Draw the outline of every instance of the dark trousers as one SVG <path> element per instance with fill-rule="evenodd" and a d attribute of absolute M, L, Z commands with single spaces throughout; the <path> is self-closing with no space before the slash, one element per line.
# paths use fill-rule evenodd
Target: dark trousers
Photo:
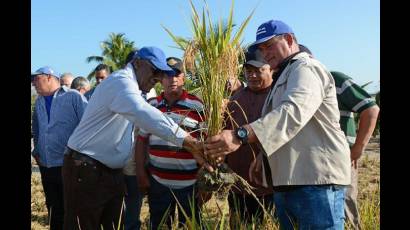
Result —
<path fill-rule="evenodd" d="M 150 228 L 155 230 L 162 229 L 162 224 L 166 226 L 171 227 L 171 218 L 174 218 L 175 214 L 175 208 L 178 207 L 178 216 L 179 220 L 172 220 L 180 222 L 179 228 L 183 228 L 181 224 L 186 222 L 186 219 L 181 209 L 181 205 L 184 211 L 189 218 L 194 214 L 196 218 L 197 223 L 199 224 L 199 208 L 196 204 L 199 202 L 193 201 L 194 190 L 194 186 L 190 186 L 180 189 L 171 189 L 163 185 L 158 182 L 150 175 L 150 188 L 148 193 L 148 197 L 150 216 Z M 196 210 L 191 210 L 191 203 L 194 202 L 194 209 Z M 178 201 L 180 205 L 177 205 L 175 198 L 175 196 Z"/>
<path fill-rule="evenodd" d="M 232 218 L 239 217 L 242 223 L 252 223 L 252 219 L 256 219 L 260 223 L 262 222 L 264 214 L 262 208 L 253 196 L 240 194 L 235 193 L 231 192 L 228 197 L 228 201 L 231 213 L 231 225 L 239 224 L 239 222 L 235 221 Z M 267 212 L 272 209 L 274 203 L 273 194 L 269 194 L 267 195 L 258 197 L 260 203 L 262 203 Z M 231 228 L 235 229 L 241 226 L 231 226 Z"/>
<path fill-rule="evenodd" d="M 106 167 L 101 164 L 91 164 L 80 160 L 76 160 L 71 157 L 66 155 L 64 159 L 63 170 L 62 170 L 64 186 L 64 205 L 65 209 L 64 224 L 64 229 L 67 230 L 79 229 L 84 230 L 95 230 L 103 228 L 105 230 L 118 229 L 118 225 L 123 230 L 123 221 L 124 217 L 123 210 L 123 199 L 125 192 L 124 178 L 121 169 L 113 170 Z"/>
<path fill-rule="evenodd" d="M 125 181 L 127 189 L 127 192 L 125 198 L 125 230 L 139 230 L 141 226 L 140 215 L 141 208 L 142 204 L 143 194 L 141 194 L 138 190 L 137 185 L 137 181 L 136 176 L 133 176 L 125 175 Z"/>
<path fill-rule="evenodd" d="M 42 183 L 42 184 L 45 195 L 46 204 L 48 212 L 48 216 L 51 230 L 56 230 L 63 229 L 64 206 L 63 203 L 63 185 L 61 171 L 61 167 L 54 167 L 48 168 L 40 166 L 39 165 Z"/>

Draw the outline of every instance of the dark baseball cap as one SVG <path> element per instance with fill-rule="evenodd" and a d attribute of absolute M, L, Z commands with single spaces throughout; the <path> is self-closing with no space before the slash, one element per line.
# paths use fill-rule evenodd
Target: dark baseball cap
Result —
<path fill-rule="evenodd" d="M 245 61 L 244 65 L 251 65 L 255 67 L 261 67 L 266 64 L 268 64 L 264 58 L 260 50 L 258 49 L 249 49 L 245 54 Z"/>
<path fill-rule="evenodd" d="M 177 74 L 181 72 L 184 72 L 183 63 L 181 59 L 174 57 L 169 57 L 166 59 L 168 66 L 170 66 L 176 73 Z"/>

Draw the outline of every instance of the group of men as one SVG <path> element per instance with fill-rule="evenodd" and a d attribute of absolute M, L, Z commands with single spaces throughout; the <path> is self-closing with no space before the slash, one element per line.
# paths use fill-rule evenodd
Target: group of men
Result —
<path fill-rule="evenodd" d="M 185 217 L 194 215 L 198 221 L 202 197 L 195 185 L 197 171 L 202 167 L 206 170 L 215 170 L 204 159 L 205 154 L 219 162 L 225 161 L 231 169 L 251 183 L 258 198 L 268 208 L 275 206 L 275 215 L 283 229 L 293 229 L 296 225 L 301 229 L 344 229 L 345 212 L 355 227 L 360 228 L 357 207 L 357 162 L 372 134 L 379 110 L 370 96 L 347 76 L 339 72 L 329 72 L 304 46 L 300 46 L 292 29 L 282 21 L 271 20 L 260 25 L 256 34 L 256 40 L 247 51 L 244 63 L 245 84 L 237 81 L 227 82 L 227 87 L 233 91 L 226 108 L 234 122 L 227 120 L 225 129 L 218 135 L 209 137 L 202 144 L 199 129 L 205 118 L 201 99 L 184 90 L 185 71 L 179 58 L 166 56 L 158 47 L 144 47 L 129 55 L 126 66 L 108 76 L 110 70 L 98 66 L 95 70 L 98 86 L 89 91 L 88 97 L 62 86 L 65 82 L 50 68 L 41 68 L 32 75 L 32 80 L 39 95 L 33 115 L 34 156 L 39 165 L 52 229 L 115 229 L 124 222 L 126 229 L 139 229 L 141 225 L 139 218 L 143 194 L 147 194 L 150 213 L 150 228 L 157 229 L 162 223 L 170 226 L 175 208 L 179 208 L 179 222 L 184 223 Z M 232 221 L 238 213 L 240 219 L 248 222 L 255 218 L 262 218 L 260 207 L 254 198 L 241 189 L 234 189 L 229 198 Z M 158 81 L 163 85 L 163 93 L 150 99 L 147 95 Z M 355 112 L 360 113 L 357 137 L 353 116 Z M 125 221 L 122 209 L 125 196 Z"/>

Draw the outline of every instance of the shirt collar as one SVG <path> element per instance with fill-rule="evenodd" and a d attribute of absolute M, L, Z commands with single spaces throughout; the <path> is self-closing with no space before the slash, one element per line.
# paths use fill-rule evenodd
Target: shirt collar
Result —
<path fill-rule="evenodd" d="M 179 97 L 177 101 L 182 100 L 184 100 L 188 98 L 188 92 L 184 89 L 180 97 Z M 160 102 L 164 100 L 165 100 L 164 93 L 163 91 L 158 97 L 157 100 L 158 98 L 158 102 Z"/>
<path fill-rule="evenodd" d="M 271 87 L 272 89 L 276 83 L 276 82 L 282 73 L 288 65 L 289 64 L 290 64 L 292 59 L 297 55 L 303 52 L 301 51 L 295 52 L 297 53 L 292 54 L 283 60 L 278 66 L 278 71 L 274 72 L 272 78 L 273 76 L 273 81 Z"/>
<path fill-rule="evenodd" d="M 137 76 L 134 70 L 134 68 L 131 62 L 129 63 L 128 63 L 124 69 L 129 72 L 131 72 L 131 75 L 134 80 L 138 82 L 137 80 Z"/>

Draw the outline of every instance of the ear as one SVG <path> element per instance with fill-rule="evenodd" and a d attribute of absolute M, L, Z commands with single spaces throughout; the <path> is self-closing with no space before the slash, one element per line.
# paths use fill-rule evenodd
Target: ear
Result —
<path fill-rule="evenodd" d="M 291 34 L 285 34 L 284 37 L 289 47 L 292 47 L 293 43 L 294 45 L 294 40 Z"/>

